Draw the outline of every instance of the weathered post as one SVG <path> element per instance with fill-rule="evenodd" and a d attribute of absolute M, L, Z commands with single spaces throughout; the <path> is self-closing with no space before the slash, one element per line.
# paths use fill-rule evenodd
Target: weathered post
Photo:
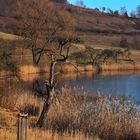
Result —
<path fill-rule="evenodd" d="M 17 140 L 27 140 L 27 136 L 28 122 L 28 114 L 20 114 L 22 113 L 18 114 L 17 125 Z"/>

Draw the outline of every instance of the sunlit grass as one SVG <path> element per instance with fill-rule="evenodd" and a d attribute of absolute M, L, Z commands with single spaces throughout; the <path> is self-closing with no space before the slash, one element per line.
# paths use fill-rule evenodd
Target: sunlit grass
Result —
<path fill-rule="evenodd" d="M 46 139 L 67 140 L 65 139 L 72 140 L 86 140 L 86 138 L 89 140 L 94 138 L 99 139 L 112 139 L 116 140 L 123 139 L 140 139 L 140 113 L 133 99 L 127 97 L 103 96 L 98 92 L 98 94 L 92 94 L 86 93 L 82 96 L 80 95 L 82 88 L 78 87 L 74 87 L 72 88 L 65 85 L 59 92 L 57 90 L 57 95 L 50 109 L 47 117 L 45 122 L 45 126 L 43 130 L 37 128 L 33 129 L 32 127 L 36 122 L 38 118 L 43 105 L 43 100 L 37 97 L 31 93 L 24 90 L 19 91 L 17 90 L 13 91 L 13 96 L 8 97 L 8 100 L 11 102 L 12 108 L 6 102 L 0 103 L 4 107 L 0 109 L 0 118 L 1 122 L 0 125 L 2 126 L 0 130 L 0 139 L 11 140 L 15 139 L 16 135 L 16 116 L 19 111 L 26 111 L 30 114 L 29 121 L 29 131 L 28 136 L 32 140 L 38 139 L 41 140 Z M 36 113 L 30 113 L 35 111 L 35 107 L 40 110 Z M 14 96 L 14 92 L 20 92 L 15 95 Z M 12 104 L 13 100 L 14 104 Z"/>
<path fill-rule="evenodd" d="M 20 40 L 23 39 L 19 36 L 7 33 L 1 32 L 0 33 L 0 39 L 9 40 Z"/>
<path fill-rule="evenodd" d="M 28 139 L 31 140 L 100 140 L 96 135 L 94 138 L 90 138 L 87 136 L 86 136 L 82 133 L 80 133 L 80 132 L 74 135 L 72 134 L 70 134 L 67 132 L 62 135 L 60 135 L 57 133 L 55 133 L 51 131 L 47 130 L 45 131 L 37 129 L 29 129 L 28 132 Z M 12 130 L 0 129 L 0 139 L 3 140 L 15 140 L 16 138 L 16 130 Z"/>

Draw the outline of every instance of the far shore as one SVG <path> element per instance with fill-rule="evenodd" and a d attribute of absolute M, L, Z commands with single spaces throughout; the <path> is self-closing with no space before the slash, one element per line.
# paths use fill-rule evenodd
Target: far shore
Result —
<path fill-rule="evenodd" d="M 113 73 L 116 72 L 114 73 L 129 71 L 140 71 L 140 62 L 135 62 L 137 63 L 132 63 L 122 64 L 118 63 L 110 64 L 105 64 L 101 65 L 98 67 L 97 67 L 93 65 L 83 65 L 79 66 L 75 65 L 71 65 L 70 63 L 64 63 L 66 64 L 56 66 L 56 72 L 59 74 L 70 74 L 85 73 L 89 73 L 89 72 L 93 74 L 96 74 L 100 72 L 104 73 L 109 72 Z M 31 65 L 23 65 L 25 66 L 20 66 L 20 72 L 21 76 L 24 76 L 32 74 L 38 74 L 49 73 L 49 67 L 47 66 L 43 67 L 43 68 Z M 8 73 L 4 71 L 3 71 L 1 72 L 0 73 L 0 77 L 3 77 L 8 75 Z"/>
<path fill-rule="evenodd" d="M 73 64 L 73 65 L 69 63 L 67 63 L 60 65 L 56 66 L 56 72 L 66 74 L 71 73 L 75 73 L 90 72 L 95 73 L 95 74 L 99 72 L 99 71 L 101 72 L 112 71 L 116 72 L 114 71 L 139 71 L 140 69 L 140 62 L 135 62 L 137 63 L 130 63 L 124 64 L 126 63 L 122 64 L 118 63 L 110 64 L 105 64 L 101 65 L 98 67 L 97 67 L 93 65 L 77 65 L 79 66 Z M 38 67 L 31 65 L 25 65 L 20 67 L 21 74 L 25 75 L 26 74 L 30 74 L 45 73 L 49 73 L 49 67 L 47 66 L 43 68 Z"/>

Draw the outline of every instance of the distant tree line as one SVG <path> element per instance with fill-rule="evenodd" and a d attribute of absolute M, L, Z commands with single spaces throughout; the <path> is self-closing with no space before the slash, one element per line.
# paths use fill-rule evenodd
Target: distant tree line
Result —
<path fill-rule="evenodd" d="M 81 7 L 86 8 L 86 6 L 83 0 L 77 0 L 76 3 L 77 6 Z"/>
<path fill-rule="evenodd" d="M 67 0 L 51 0 L 52 2 L 63 3 L 67 3 Z"/>
<path fill-rule="evenodd" d="M 94 8 L 97 10 L 103 12 L 105 12 L 112 15 L 118 15 L 126 17 L 129 17 L 128 11 L 127 10 L 125 6 L 124 6 L 119 9 L 121 10 L 113 10 L 109 8 L 104 7 L 98 8 Z M 130 17 L 137 18 L 140 18 L 140 5 L 138 5 L 136 9 L 137 10 L 135 10 L 130 13 Z"/>
<path fill-rule="evenodd" d="M 121 7 L 119 12 L 119 10 L 113 10 L 109 8 L 103 7 L 99 8 L 101 9 L 96 8 L 96 10 L 103 12 L 105 12 L 112 15 L 120 15 L 126 17 L 128 17 L 128 13 L 126 9 L 126 7 Z"/>
<path fill-rule="evenodd" d="M 140 6 L 139 4 L 134 12 L 133 10 L 130 14 L 130 16 L 136 18 L 140 18 Z"/>

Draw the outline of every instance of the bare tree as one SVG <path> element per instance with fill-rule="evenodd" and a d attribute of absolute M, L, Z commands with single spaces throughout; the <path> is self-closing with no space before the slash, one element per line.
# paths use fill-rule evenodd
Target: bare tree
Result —
<path fill-rule="evenodd" d="M 37 123 L 37 126 L 41 127 L 44 126 L 45 122 L 46 121 L 44 121 L 47 114 L 50 106 L 54 99 L 56 95 L 55 92 L 55 87 L 57 84 L 56 80 L 55 82 L 55 76 L 59 73 L 55 72 L 55 66 L 60 63 L 66 62 L 69 56 L 69 52 L 71 45 L 72 42 L 77 42 L 77 38 L 76 40 L 75 37 L 71 36 L 67 37 L 66 36 L 63 38 L 58 38 L 58 45 L 59 49 L 58 53 L 56 53 L 52 51 L 51 50 L 48 54 L 50 58 L 50 68 L 49 73 L 50 71 L 49 78 L 45 83 L 47 92 L 45 99 L 45 101 L 43 109 Z"/>
<path fill-rule="evenodd" d="M 139 19 L 140 17 L 140 5 L 138 5 L 136 10 L 136 14 Z"/>
<path fill-rule="evenodd" d="M 109 8 L 107 8 L 107 13 L 108 13 L 112 15 L 114 14 L 113 10 L 112 10 Z"/>
<path fill-rule="evenodd" d="M 72 43 L 74 43 L 78 41 L 78 39 L 75 34 L 74 29 L 74 22 L 68 13 L 61 11 L 56 10 L 56 8 L 47 0 L 46 1 L 42 0 L 33 0 L 29 1 L 25 1 L 24 6 L 22 9 L 24 12 L 23 16 L 24 18 L 24 23 L 23 34 L 25 37 L 27 43 L 28 41 L 28 47 L 31 49 L 33 58 L 33 63 L 37 66 L 44 55 L 45 55 L 48 61 L 47 65 L 49 65 L 49 79 L 45 81 L 46 91 L 45 95 L 43 95 L 45 100 L 42 112 L 37 122 L 37 126 L 41 127 L 44 126 L 45 122 L 45 118 L 48 112 L 50 106 L 56 94 L 55 93 L 55 87 L 57 83 L 54 79 L 57 74 L 57 72 L 55 72 L 55 66 L 60 63 L 66 62 L 69 56 L 69 51 Z"/>
<path fill-rule="evenodd" d="M 104 12 L 106 11 L 106 8 L 105 7 L 101 7 L 101 11 Z"/>
<path fill-rule="evenodd" d="M 120 12 L 121 15 L 125 17 L 128 17 L 128 13 L 127 12 L 126 7 L 121 7 Z"/>
<path fill-rule="evenodd" d="M 24 25 L 22 29 L 22 34 L 25 38 L 26 42 L 28 42 L 28 47 L 31 51 L 32 53 L 33 63 L 34 65 L 38 65 L 48 46 L 49 45 L 54 41 L 55 37 L 58 33 L 58 32 L 62 31 L 64 26 L 63 25 L 65 21 L 63 20 L 61 15 L 59 11 L 56 11 L 52 3 L 47 0 L 46 1 L 40 0 L 33 0 L 27 1 L 25 0 L 21 5 L 19 9 L 23 18 Z"/>
<path fill-rule="evenodd" d="M 112 60 L 117 63 L 118 61 L 119 60 L 128 61 L 132 62 L 133 60 L 131 58 L 131 54 L 130 50 L 126 48 L 127 49 L 108 49 L 100 50 L 102 49 L 98 50 L 92 49 L 88 50 L 89 55 L 90 53 L 90 57 L 92 61 L 92 62 L 94 65 L 98 65 L 104 63 L 109 61 L 107 60 Z"/>
<path fill-rule="evenodd" d="M 87 6 L 85 5 L 83 0 L 77 0 L 76 3 L 76 5 L 84 8 Z"/>
<path fill-rule="evenodd" d="M 132 18 L 136 18 L 137 16 L 135 11 L 131 11 L 130 15 Z"/>

